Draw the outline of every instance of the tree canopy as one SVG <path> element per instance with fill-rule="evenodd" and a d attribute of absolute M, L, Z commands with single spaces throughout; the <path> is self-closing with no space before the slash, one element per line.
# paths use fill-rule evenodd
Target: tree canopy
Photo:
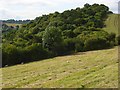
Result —
<path fill-rule="evenodd" d="M 63 11 L 65 12 L 59 13 L 60 12 L 51 13 L 48 15 L 43 15 L 32 20 L 28 23 L 22 25 L 22 27 L 17 30 L 11 28 L 10 32 L 5 33 L 4 32 L 2 36 L 3 46 L 3 66 L 7 64 L 12 65 L 23 62 L 28 62 L 42 59 L 52 57 L 58 55 L 64 55 L 73 52 L 83 51 L 100 49 L 109 48 L 115 45 L 116 45 L 116 40 L 120 39 L 119 38 L 115 39 L 116 38 L 115 34 L 110 34 L 101 29 L 104 27 L 104 22 L 107 18 L 108 14 L 112 13 L 107 6 L 106 6 L 102 4 L 92 4 L 94 5 L 85 4 L 83 8 L 79 8 Z M 8 27 L 5 24 L 3 29 Z"/>

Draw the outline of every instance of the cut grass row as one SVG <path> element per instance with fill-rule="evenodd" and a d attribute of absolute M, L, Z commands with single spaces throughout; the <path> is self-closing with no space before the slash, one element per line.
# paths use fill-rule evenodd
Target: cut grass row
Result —
<path fill-rule="evenodd" d="M 3 81 L 3 88 L 42 88 L 40 87 L 49 88 L 53 87 L 56 88 L 102 88 L 114 88 L 118 87 L 118 47 L 116 47 L 112 49 L 101 50 L 84 52 L 80 52 L 72 55 L 55 57 L 56 58 L 47 59 L 42 61 L 34 62 L 26 64 L 13 66 L 4 68 L 2 69 Z"/>
<path fill-rule="evenodd" d="M 116 35 L 120 34 L 120 31 L 118 29 L 120 25 L 119 26 L 120 22 L 119 24 L 120 19 L 120 15 L 118 14 L 111 14 L 111 16 L 110 14 L 105 22 L 106 27 L 104 28 L 103 29 L 108 32 L 111 33 L 111 32 L 116 33 Z"/>

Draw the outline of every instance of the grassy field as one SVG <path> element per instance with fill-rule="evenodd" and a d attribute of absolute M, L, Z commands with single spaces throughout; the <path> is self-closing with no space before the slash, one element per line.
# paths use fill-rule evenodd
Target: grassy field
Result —
<path fill-rule="evenodd" d="M 113 32 L 117 34 L 118 36 L 118 26 L 120 26 L 120 25 L 117 24 L 120 24 L 120 23 L 117 22 L 120 21 L 120 15 L 116 14 L 112 14 L 110 15 L 109 16 L 105 22 L 106 28 L 105 26 L 104 30 L 110 33 Z M 119 30 L 119 32 L 120 32 L 120 31 Z"/>
<path fill-rule="evenodd" d="M 115 48 L 103 50 L 90 51 L 86 52 L 81 52 L 73 54 L 74 55 L 61 56 L 41 61 L 34 62 L 26 64 L 24 64 L 8 67 L 2 69 L 3 76 L 2 80 L 3 79 L 2 87 L 5 88 L 42 88 L 40 87 L 49 88 L 55 87 L 60 88 L 113 88 L 118 87 L 118 47 L 115 47 Z"/>
<path fill-rule="evenodd" d="M 22 24 L 10 23 L 5 23 L 6 25 L 16 27 L 14 26 L 18 26 L 17 25 L 21 27 Z"/>

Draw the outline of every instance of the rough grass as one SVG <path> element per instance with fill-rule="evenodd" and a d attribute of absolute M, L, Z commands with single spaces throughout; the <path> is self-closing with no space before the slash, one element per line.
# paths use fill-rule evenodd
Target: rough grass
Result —
<path fill-rule="evenodd" d="M 117 24 L 120 24 L 118 21 L 120 21 L 120 15 L 116 14 L 111 14 L 111 16 L 110 14 L 105 22 L 106 28 L 105 26 L 104 30 L 110 33 L 112 32 L 117 34 L 115 35 L 118 35 L 118 26 L 120 26 L 120 25 Z M 120 32 L 120 31 L 119 30 L 119 32 Z"/>
<path fill-rule="evenodd" d="M 14 26 L 18 26 L 17 25 L 21 27 L 22 24 L 10 23 L 5 23 L 6 25 L 16 27 Z"/>
<path fill-rule="evenodd" d="M 61 56 L 41 61 L 24 64 L 8 67 L 2 69 L 3 80 L 2 87 L 5 88 L 42 88 L 40 87 L 47 88 L 53 88 L 51 87 L 58 88 L 114 88 L 118 87 L 118 47 L 116 47 L 112 49 L 101 50 L 75 53 L 76 54 L 65 56 Z"/>

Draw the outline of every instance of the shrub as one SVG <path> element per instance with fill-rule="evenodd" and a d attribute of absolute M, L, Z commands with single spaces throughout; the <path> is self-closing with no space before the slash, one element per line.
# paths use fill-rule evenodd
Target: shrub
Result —
<path fill-rule="evenodd" d="M 3 50 L 1 51 L 3 51 L 2 56 L 3 54 L 3 63 L 2 61 L 3 66 L 7 64 L 8 65 L 12 65 L 20 63 L 22 58 L 21 55 L 21 53 L 19 49 L 15 46 L 11 44 L 3 46 Z"/>
<path fill-rule="evenodd" d="M 120 45 L 120 36 L 119 34 L 116 38 L 116 44 L 119 45 Z"/>
<path fill-rule="evenodd" d="M 85 44 L 84 48 L 87 50 L 92 50 L 103 49 L 109 47 L 109 44 L 108 44 L 106 39 L 99 38 L 95 37 L 91 38 L 87 38 L 89 39 L 85 40 L 84 44 Z"/>
<path fill-rule="evenodd" d="M 24 57 L 23 62 L 25 61 L 26 62 L 37 60 L 44 59 L 49 57 L 49 54 L 47 50 L 43 48 L 41 44 L 36 43 L 34 44 L 33 44 L 29 46 L 24 49 L 22 54 L 24 54 L 22 56 Z"/>
<path fill-rule="evenodd" d="M 84 51 L 84 43 L 81 39 L 77 38 L 76 37 L 75 46 L 75 52 Z"/>

